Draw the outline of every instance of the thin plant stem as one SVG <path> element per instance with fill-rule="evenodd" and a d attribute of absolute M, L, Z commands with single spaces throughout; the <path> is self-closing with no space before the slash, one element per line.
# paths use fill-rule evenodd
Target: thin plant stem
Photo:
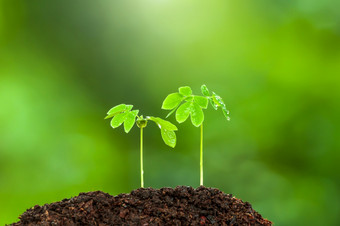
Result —
<path fill-rule="evenodd" d="M 143 174 L 144 176 L 143 165 L 143 128 L 141 128 L 140 135 L 140 165 L 141 181 L 141 188 L 144 188 L 144 179 Z"/>
<path fill-rule="evenodd" d="M 200 141 L 200 185 L 203 186 L 203 122 L 201 125 Z"/>

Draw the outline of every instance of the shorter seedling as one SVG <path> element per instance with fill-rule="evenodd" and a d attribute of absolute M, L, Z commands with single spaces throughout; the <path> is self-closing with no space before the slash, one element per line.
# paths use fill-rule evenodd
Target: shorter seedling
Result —
<path fill-rule="evenodd" d="M 203 128 L 204 114 L 202 109 L 207 109 L 209 102 L 216 111 L 219 108 L 221 108 L 224 115 L 228 121 L 230 120 L 229 113 L 224 102 L 220 96 L 213 92 L 210 93 L 206 85 L 201 85 L 201 91 L 204 96 L 200 96 L 192 95 L 192 89 L 188 86 L 180 87 L 178 92 L 169 94 L 163 102 L 162 109 L 171 110 L 169 114 L 165 117 L 168 117 L 176 111 L 176 119 L 178 123 L 182 123 L 187 120 L 190 114 L 192 124 L 197 127 L 201 126 L 200 147 L 200 185 L 203 185 Z"/>
<path fill-rule="evenodd" d="M 127 134 L 130 131 L 136 122 L 137 125 L 140 129 L 140 163 L 141 183 L 141 187 L 144 188 L 144 179 L 143 174 L 144 176 L 143 165 L 143 128 L 145 128 L 150 120 L 156 123 L 159 128 L 161 132 L 161 136 L 164 142 L 170 147 L 174 148 L 176 144 L 176 135 L 174 131 L 177 131 L 177 127 L 171 123 L 167 121 L 157 117 L 149 116 L 143 117 L 143 115 L 139 116 L 139 110 L 132 110 L 133 105 L 120 104 L 110 109 L 107 113 L 105 119 L 112 118 L 111 123 L 112 128 L 116 128 L 120 126 L 120 125 L 124 123 L 124 129 Z"/>

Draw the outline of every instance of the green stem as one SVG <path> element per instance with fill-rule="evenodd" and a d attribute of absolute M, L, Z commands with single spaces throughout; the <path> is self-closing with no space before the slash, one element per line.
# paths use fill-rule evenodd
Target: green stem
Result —
<path fill-rule="evenodd" d="M 140 137 L 140 165 L 141 181 L 141 188 L 144 188 L 144 179 L 143 174 L 144 176 L 143 165 L 143 128 L 141 128 Z"/>
<path fill-rule="evenodd" d="M 203 186 L 203 122 L 201 125 L 200 143 L 200 185 Z"/>

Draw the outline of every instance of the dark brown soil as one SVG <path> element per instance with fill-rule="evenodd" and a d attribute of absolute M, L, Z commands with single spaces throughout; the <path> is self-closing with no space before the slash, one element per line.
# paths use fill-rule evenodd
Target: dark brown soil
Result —
<path fill-rule="evenodd" d="M 17 226 L 22 225 L 234 225 L 273 225 L 270 221 L 262 218 L 260 214 L 253 210 L 250 204 L 234 197 L 230 194 L 226 194 L 217 189 L 202 187 L 195 189 L 191 187 L 179 186 L 174 189 L 170 188 L 153 189 L 151 188 L 141 188 L 133 191 L 129 194 L 121 194 L 114 197 L 101 191 L 82 193 L 78 196 L 42 206 L 37 205 L 23 213 L 20 217 L 20 221 L 11 225 Z"/>

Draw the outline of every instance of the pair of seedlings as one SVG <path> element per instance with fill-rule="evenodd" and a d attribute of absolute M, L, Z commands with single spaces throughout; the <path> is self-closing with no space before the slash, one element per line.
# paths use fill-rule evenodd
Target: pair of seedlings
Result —
<path fill-rule="evenodd" d="M 200 185 L 203 185 L 203 128 L 204 114 L 202 109 L 207 109 L 209 102 L 216 111 L 219 107 L 228 121 L 230 120 L 229 113 L 224 102 L 220 96 L 213 92 L 210 93 L 206 85 L 202 85 L 201 88 L 202 96 L 193 95 L 190 86 L 179 87 L 179 92 L 169 94 L 163 102 L 162 109 L 171 111 L 166 117 L 167 118 L 176 111 L 175 118 L 178 123 L 183 123 L 190 115 L 192 124 L 197 127 L 200 127 Z M 147 125 L 148 121 L 153 121 L 159 127 L 163 141 L 170 147 L 174 148 L 176 144 L 176 136 L 175 132 L 177 128 L 175 125 L 158 117 L 138 115 L 139 110 L 132 110 L 133 105 L 120 104 L 114 107 L 109 110 L 105 119 L 112 118 L 111 123 L 112 128 L 116 128 L 124 123 L 124 129 L 127 134 L 136 123 L 140 130 L 140 163 L 141 185 L 142 189 L 144 187 L 143 154 L 143 130 Z"/>

